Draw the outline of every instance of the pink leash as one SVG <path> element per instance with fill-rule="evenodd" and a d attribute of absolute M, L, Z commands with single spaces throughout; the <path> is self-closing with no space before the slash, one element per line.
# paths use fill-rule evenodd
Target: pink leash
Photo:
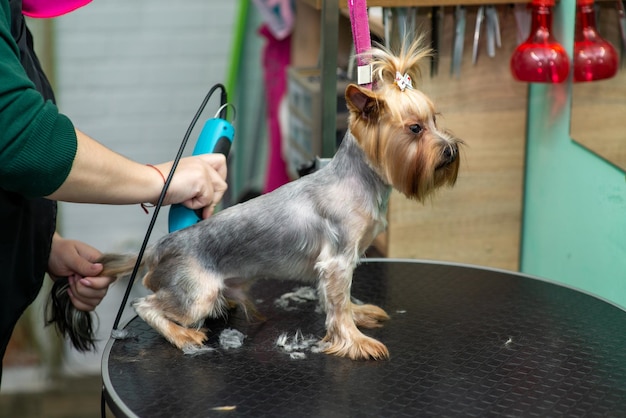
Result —
<path fill-rule="evenodd" d="M 348 5 L 354 44 L 357 57 L 357 83 L 369 89 L 372 89 L 372 78 L 371 67 L 369 63 L 369 57 L 361 55 L 371 49 L 371 42 L 367 9 L 366 0 L 348 0 Z"/>

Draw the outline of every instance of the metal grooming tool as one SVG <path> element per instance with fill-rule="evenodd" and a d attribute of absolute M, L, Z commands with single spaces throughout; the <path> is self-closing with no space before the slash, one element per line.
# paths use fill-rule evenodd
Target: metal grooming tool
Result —
<path fill-rule="evenodd" d="M 391 45 L 391 28 L 393 20 L 393 9 L 388 7 L 384 7 L 382 11 L 383 26 L 384 32 L 384 41 L 385 47 L 389 49 Z"/>
<path fill-rule="evenodd" d="M 475 27 L 474 34 L 473 42 L 472 59 L 472 64 L 476 64 L 478 56 L 478 45 L 481 33 L 482 23 L 484 19 L 485 11 L 485 6 L 480 6 L 477 11 Z"/>
<path fill-rule="evenodd" d="M 397 9 L 397 20 L 398 27 L 397 35 L 401 38 L 399 39 L 404 39 L 407 34 L 411 34 L 415 33 L 416 29 L 416 23 L 417 7 L 401 7 Z"/>
<path fill-rule="evenodd" d="M 459 4 L 455 9 L 454 19 L 455 23 L 455 29 L 453 38 L 452 57 L 450 74 L 458 79 L 460 76 L 463 53 L 466 22 L 466 8 Z"/>
<path fill-rule="evenodd" d="M 496 7 L 492 5 L 488 5 L 485 10 L 487 31 L 487 50 L 488 56 L 493 58 L 495 56 L 496 48 L 501 48 L 501 37 L 499 19 Z"/>
<path fill-rule="evenodd" d="M 492 5 L 480 6 L 477 12 L 475 29 L 474 34 L 472 60 L 475 65 L 478 58 L 479 41 L 481 34 L 483 21 L 486 21 L 487 42 L 487 52 L 488 56 L 493 58 L 495 55 L 496 47 L 501 47 L 501 40 L 500 27 L 498 15 L 496 8 Z"/>
<path fill-rule="evenodd" d="M 416 32 L 416 19 L 418 8 L 416 7 L 394 7 L 392 8 L 385 8 L 383 11 L 383 18 L 385 42 L 385 46 L 389 48 L 397 42 L 399 44 L 406 38 L 407 33 L 411 39 L 413 35 Z"/>

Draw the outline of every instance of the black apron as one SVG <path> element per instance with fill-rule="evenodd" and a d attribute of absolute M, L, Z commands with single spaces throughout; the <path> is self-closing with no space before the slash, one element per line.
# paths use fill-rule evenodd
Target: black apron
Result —
<path fill-rule="evenodd" d="M 30 199 L 15 193 L 6 191 L 0 188 L 0 354 L 4 357 L 5 351 L 16 323 L 25 310 L 35 299 L 41 288 L 48 263 L 52 238 L 55 229 L 56 213 L 56 202 L 42 198 Z M 32 35 L 26 26 L 22 13 L 22 0 L 9 0 L 11 8 L 11 34 L 19 46 L 21 63 L 29 77 L 46 100 L 55 101 L 52 89 L 33 50 Z M 0 383 L 2 371 L 0 364 Z"/>

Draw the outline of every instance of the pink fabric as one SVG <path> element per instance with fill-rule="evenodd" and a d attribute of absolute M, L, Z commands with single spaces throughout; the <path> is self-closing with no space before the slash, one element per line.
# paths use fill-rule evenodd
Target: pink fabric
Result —
<path fill-rule="evenodd" d="M 267 117 L 269 140 L 268 158 L 265 188 L 263 192 L 267 193 L 288 182 L 289 178 L 282 150 L 282 138 L 278 115 L 280 102 L 287 92 L 287 71 L 291 58 L 291 35 L 281 40 L 277 40 L 265 24 L 259 32 L 267 40 L 262 57 L 266 95 Z"/>
<path fill-rule="evenodd" d="M 348 5 L 355 50 L 356 54 L 363 54 L 371 49 L 371 39 L 370 34 L 366 0 L 349 0 Z M 360 55 L 358 56 L 357 65 L 362 66 L 368 64 L 369 59 L 367 56 Z M 364 86 L 371 89 L 371 84 L 368 84 Z"/>
<path fill-rule="evenodd" d="M 90 0 L 23 0 L 22 5 L 22 11 L 24 15 L 35 18 L 52 18 L 66 14 L 86 5 L 92 1 Z"/>

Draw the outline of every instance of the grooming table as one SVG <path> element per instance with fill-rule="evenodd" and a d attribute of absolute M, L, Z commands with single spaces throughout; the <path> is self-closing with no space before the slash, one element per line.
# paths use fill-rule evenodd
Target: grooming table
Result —
<path fill-rule="evenodd" d="M 358 300 L 379 305 L 392 316 L 383 328 L 363 331 L 387 344 L 392 358 L 386 361 L 353 361 L 304 349 L 297 359 L 275 344 L 280 334 L 324 337 L 324 315 L 317 310 L 317 301 L 305 299 L 280 306 L 275 301 L 305 284 L 293 281 L 257 281 L 250 291 L 266 321 L 247 322 L 240 310 L 231 311 L 228 318 L 206 322 L 213 351 L 194 356 L 182 354 L 136 316 L 124 327 L 133 337 L 108 341 L 102 365 L 104 399 L 116 416 L 165 417 L 217 417 L 228 416 L 273 417 L 352 417 L 481 416 L 504 415 L 514 417 L 541 416 L 622 416 L 626 411 L 626 312 L 609 303 L 579 291 L 521 274 L 454 264 L 378 259 L 363 262 L 355 272 L 352 294 Z M 246 335 L 241 348 L 222 348 L 217 338 L 223 329 L 235 329 Z"/>

